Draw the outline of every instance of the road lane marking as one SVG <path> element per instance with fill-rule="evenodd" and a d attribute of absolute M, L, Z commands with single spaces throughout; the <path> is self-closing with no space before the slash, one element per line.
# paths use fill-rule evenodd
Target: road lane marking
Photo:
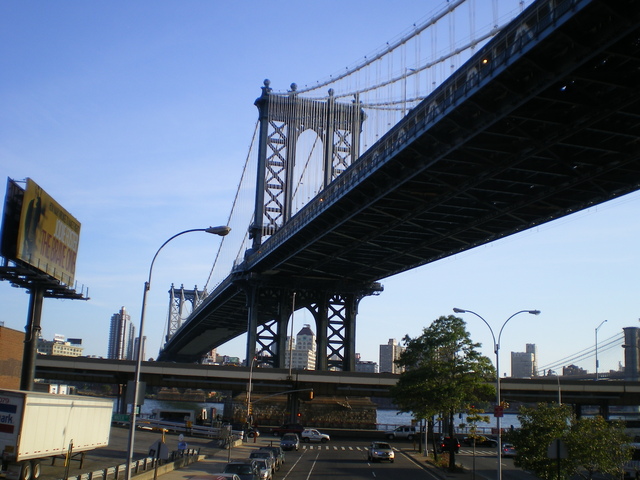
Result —
<path fill-rule="evenodd" d="M 317 460 L 320 454 L 318 453 L 315 458 L 307 476 L 307 480 L 310 478 L 314 468 L 317 462 Z"/>
<path fill-rule="evenodd" d="M 289 469 L 285 475 L 282 480 L 285 480 L 293 470 L 302 458 L 306 452 L 303 448 L 303 451 L 296 461 Z"/>

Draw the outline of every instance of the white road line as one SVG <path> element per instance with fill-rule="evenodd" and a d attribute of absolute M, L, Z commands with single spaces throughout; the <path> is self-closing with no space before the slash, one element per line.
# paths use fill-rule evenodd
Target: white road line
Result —
<path fill-rule="evenodd" d="M 307 476 L 307 480 L 309 479 L 314 468 L 316 464 L 317 460 L 319 456 L 319 453 L 318 453 L 315 458 Z"/>
<path fill-rule="evenodd" d="M 297 464 L 302 458 L 305 453 L 306 453 L 303 448 L 302 456 L 301 454 L 300 456 L 296 461 L 289 469 L 286 474 L 283 478 L 282 480 L 285 480 L 293 470 Z"/>

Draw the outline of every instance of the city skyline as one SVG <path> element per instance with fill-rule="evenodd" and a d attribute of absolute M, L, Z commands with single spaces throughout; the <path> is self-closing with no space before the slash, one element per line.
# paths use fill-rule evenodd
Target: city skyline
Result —
<path fill-rule="evenodd" d="M 266 77 L 274 88 L 285 91 L 294 80 L 301 85 L 315 82 L 371 53 L 441 7 L 444 3 L 401 0 L 391 10 L 386 3 L 328 1 L 320 8 L 305 4 L 292 9 L 288 3 L 275 1 L 270 8 L 252 4 L 261 15 L 247 15 L 246 5 L 195 2 L 171 3 L 100 4 L 74 1 L 53 5 L 8 0 L 0 5 L 0 69 L 11 73 L 0 78 L 0 174 L 16 179 L 32 178 L 82 223 L 76 278 L 89 289 L 89 302 L 45 299 L 42 317 L 43 337 L 59 332 L 84 339 L 85 355 L 106 356 L 110 315 L 124 305 L 138 329 L 143 289 L 153 255 L 165 239 L 182 230 L 226 223 L 257 116 L 254 102 Z M 520 351 L 526 342 L 537 344 L 541 366 L 594 345 L 594 329 L 607 318 L 598 335 L 601 342 L 620 334 L 624 327 L 637 325 L 640 310 L 637 299 L 640 225 L 633 221 L 640 209 L 638 192 L 522 233 L 381 281 L 384 291 L 359 303 L 355 348 L 365 360 L 377 359 L 379 346 L 391 338 L 415 337 L 438 316 L 453 314 L 454 307 L 472 310 L 483 316 L 496 332 L 510 315 L 522 309 L 540 309 L 542 314 L 534 318 L 515 317 L 505 329 L 500 346 L 502 364 L 508 369 L 510 351 Z M 157 260 L 148 300 L 145 328 L 147 356 L 155 358 L 165 334 L 171 284 L 202 287 L 206 282 L 220 238 L 193 233 L 171 243 Z M 0 281 L 4 325 L 23 332 L 28 310 L 28 294 Z M 494 360 L 491 334 L 478 318 L 464 318 L 473 341 L 482 343 L 482 353 Z M 624 357 L 621 348 L 601 352 L 600 372 L 616 369 Z M 245 358 L 244 336 L 218 348 L 226 354 Z M 294 328 L 315 323 L 308 311 L 295 313 Z M 356 26 L 333 23 L 338 10 L 342 18 L 357 18 Z M 579 362 L 579 367 L 595 371 L 593 357 Z"/>

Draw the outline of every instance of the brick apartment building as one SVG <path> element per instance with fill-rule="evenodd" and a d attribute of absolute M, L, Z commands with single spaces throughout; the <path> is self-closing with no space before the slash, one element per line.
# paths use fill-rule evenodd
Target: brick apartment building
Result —
<path fill-rule="evenodd" d="M 19 389 L 20 385 L 24 342 L 24 332 L 8 328 L 0 325 L 0 388 L 9 389 Z"/>

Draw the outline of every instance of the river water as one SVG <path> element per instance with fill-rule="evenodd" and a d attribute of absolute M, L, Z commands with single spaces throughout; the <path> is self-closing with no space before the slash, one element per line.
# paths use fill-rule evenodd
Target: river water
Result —
<path fill-rule="evenodd" d="M 214 410 L 213 414 L 224 414 L 224 404 L 220 403 L 206 403 L 163 401 L 152 399 L 145 399 L 145 403 L 142 405 L 141 412 L 142 417 L 152 415 L 154 410 L 160 409 L 183 410 L 195 410 L 197 415 L 203 408 L 207 410 L 209 414 Z M 385 430 L 391 430 L 400 425 L 408 425 L 412 423 L 413 418 L 411 414 L 388 409 L 377 409 L 377 420 L 378 428 Z M 516 414 L 505 413 L 501 421 L 501 428 L 519 428 L 520 424 Z M 491 433 L 492 429 L 496 427 L 496 419 L 491 415 L 489 415 L 489 422 L 485 423 L 481 422 L 477 424 L 477 428 L 480 433 Z M 457 428 L 462 424 L 467 424 L 466 418 L 465 414 L 455 415 L 454 421 Z M 465 429 L 460 429 L 461 433 L 465 433 Z"/>
<path fill-rule="evenodd" d="M 410 413 L 401 413 L 396 410 L 386 410 L 378 409 L 377 414 L 377 421 L 380 429 L 389 430 L 392 426 L 403 425 L 411 425 L 413 418 Z M 520 424 L 516 414 L 509 413 L 505 413 L 500 425 L 502 429 L 519 428 Z M 481 422 L 477 423 L 477 429 L 478 433 L 490 434 L 497 426 L 496 418 L 489 414 L 487 414 L 489 421 L 488 423 Z M 454 421 L 456 428 L 462 433 L 466 433 L 468 426 L 465 413 L 463 413 L 455 416 Z M 467 425 L 463 428 L 458 427 L 462 424 Z"/>

